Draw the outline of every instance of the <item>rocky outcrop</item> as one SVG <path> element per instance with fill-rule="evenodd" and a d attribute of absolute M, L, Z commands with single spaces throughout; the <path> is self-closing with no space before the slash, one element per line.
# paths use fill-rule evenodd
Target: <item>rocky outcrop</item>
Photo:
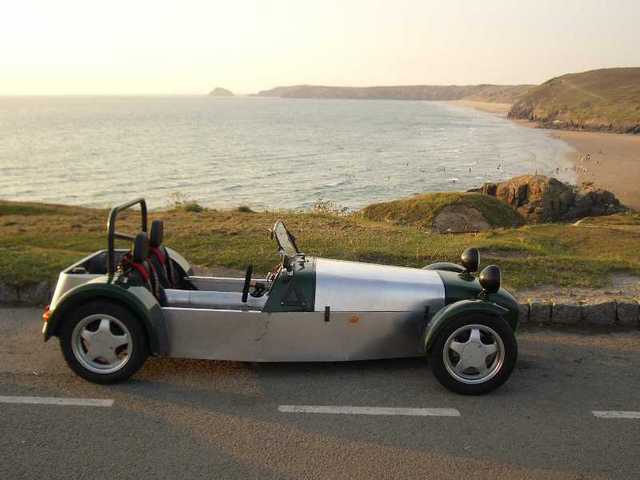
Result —
<path fill-rule="evenodd" d="M 442 208 L 433 219 L 432 230 L 438 233 L 471 233 L 489 230 L 492 227 L 488 221 L 478 209 L 461 204 L 452 204 Z"/>
<path fill-rule="evenodd" d="M 209 94 L 211 96 L 223 97 L 227 97 L 234 96 L 233 92 L 224 88 L 218 87 L 214 88 Z"/>
<path fill-rule="evenodd" d="M 613 193 L 595 187 L 591 184 L 584 184 L 579 188 L 564 183 L 554 178 L 538 175 L 524 175 L 499 183 L 486 183 L 478 191 L 486 195 L 492 196 L 509 205 L 517 211 L 530 223 L 569 221 L 590 216 L 598 216 L 621 212 L 627 209 L 620 203 Z"/>

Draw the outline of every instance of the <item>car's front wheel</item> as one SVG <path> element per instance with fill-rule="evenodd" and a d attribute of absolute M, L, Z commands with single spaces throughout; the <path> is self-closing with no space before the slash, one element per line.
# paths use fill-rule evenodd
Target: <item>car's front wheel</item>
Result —
<path fill-rule="evenodd" d="M 513 330 L 504 319 L 482 314 L 472 314 L 450 319 L 438 332 L 430 352 L 430 361 L 433 373 L 442 385 L 453 392 L 470 395 L 477 395 L 489 392 L 503 384 L 509 377 L 514 369 L 517 358 L 517 345 Z"/>
<path fill-rule="evenodd" d="M 60 336 L 60 342 L 65 360 L 74 372 L 83 378 L 92 382 L 104 384 L 125 380 L 135 373 L 143 364 L 148 355 L 147 341 L 144 329 L 137 318 L 122 305 L 106 301 L 96 301 L 82 305 L 71 312 L 64 322 Z"/>

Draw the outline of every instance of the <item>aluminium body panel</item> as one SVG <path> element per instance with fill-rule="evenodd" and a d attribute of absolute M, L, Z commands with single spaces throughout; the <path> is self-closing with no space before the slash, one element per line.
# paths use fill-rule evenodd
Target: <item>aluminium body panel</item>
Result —
<path fill-rule="evenodd" d="M 50 302 L 50 309 L 53 310 L 59 301 L 66 292 L 78 286 L 89 282 L 103 275 L 99 273 L 73 273 L 76 268 L 82 267 L 93 258 L 105 254 L 105 250 L 99 250 L 83 258 L 66 268 L 59 274 L 51 301 Z"/>
<path fill-rule="evenodd" d="M 341 361 L 409 357 L 420 356 L 423 352 L 420 340 L 427 322 L 425 315 L 415 312 L 331 312 L 327 319 L 325 312 L 265 313 L 267 312 L 164 307 L 163 312 L 167 323 L 171 357 L 259 362 Z"/>
<path fill-rule="evenodd" d="M 223 277 L 193 276 L 187 276 L 186 279 L 199 290 L 209 291 L 230 292 L 241 292 L 245 282 L 245 278 Z M 252 280 L 266 284 L 268 280 L 260 278 L 253 278 Z"/>
<path fill-rule="evenodd" d="M 66 292 L 80 285 L 86 284 L 95 279 L 104 276 L 99 274 L 87 274 L 89 273 L 75 274 L 64 271 L 59 274 L 55 289 L 50 304 L 50 309 L 54 310 L 60 300 Z"/>
<path fill-rule="evenodd" d="M 201 276 L 187 276 L 186 279 L 199 290 L 222 291 L 234 292 L 235 291 L 242 291 L 244 284 L 244 278 L 213 277 Z"/>
<path fill-rule="evenodd" d="M 259 297 L 255 297 L 248 295 L 247 302 L 242 302 L 242 292 L 226 291 L 194 290 L 165 289 L 165 293 L 167 301 L 167 305 L 173 307 L 215 309 L 236 310 L 262 310 L 266 302 L 266 295 Z"/>
<path fill-rule="evenodd" d="M 50 304 L 50 309 L 53 310 L 63 295 L 68 291 L 80 285 L 90 282 L 95 279 L 105 275 L 105 272 L 93 273 L 86 272 L 78 273 L 74 272 L 76 269 L 83 268 L 94 258 L 106 255 L 106 250 L 99 250 L 79 260 L 63 270 L 59 275 Z M 122 255 L 128 251 L 125 249 L 115 249 L 116 255 Z"/>
<path fill-rule="evenodd" d="M 427 307 L 432 314 L 444 306 L 445 298 L 445 290 L 443 282 L 437 272 L 421 269 L 317 258 L 316 267 L 315 311 L 323 311 L 328 306 L 333 311 L 404 312 L 424 312 Z"/>

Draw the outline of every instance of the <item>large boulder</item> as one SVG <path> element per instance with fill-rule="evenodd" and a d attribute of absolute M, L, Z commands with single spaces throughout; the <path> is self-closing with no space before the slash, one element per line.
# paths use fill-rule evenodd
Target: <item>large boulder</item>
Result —
<path fill-rule="evenodd" d="M 565 217 L 569 220 L 591 216 L 600 216 L 620 212 L 626 210 L 612 192 L 594 187 L 592 183 L 584 183 L 576 192 L 575 201 L 573 207 L 566 213 Z"/>
<path fill-rule="evenodd" d="M 432 231 L 439 233 L 471 233 L 489 230 L 491 226 L 489 222 L 479 210 L 473 207 L 462 204 L 452 204 L 444 207 L 435 215 L 432 225 Z"/>
<path fill-rule="evenodd" d="M 554 178 L 541 175 L 524 175 L 499 183 L 486 183 L 478 190 L 484 194 L 494 197 L 509 205 L 523 216 L 529 223 L 536 223 L 574 220 L 588 216 L 601 216 L 624 211 L 625 209 L 611 192 L 595 188 L 592 184 L 584 184 L 579 188 L 564 183 Z"/>

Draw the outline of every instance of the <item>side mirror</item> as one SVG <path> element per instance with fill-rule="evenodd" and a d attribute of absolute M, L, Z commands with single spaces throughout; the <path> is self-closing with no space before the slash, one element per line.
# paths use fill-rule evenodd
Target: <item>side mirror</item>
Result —
<path fill-rule="evenodd" d="M 496 293 L 500 289 L 501 283 L 501 273 L 500 268 L 494 265 L 490 265 L 483 269 L 479 276 L 479 282 L 483 289 L 483 293 L 490 294 Z"/>
<path fill-rule="evenodd" d="M 463 251 L 461 258 L 461 264 L 465 269 L 467 273 L 473 273 L 478 271 L 480 262 L 480 254 L 477 248 L 468 248 Z"/>

